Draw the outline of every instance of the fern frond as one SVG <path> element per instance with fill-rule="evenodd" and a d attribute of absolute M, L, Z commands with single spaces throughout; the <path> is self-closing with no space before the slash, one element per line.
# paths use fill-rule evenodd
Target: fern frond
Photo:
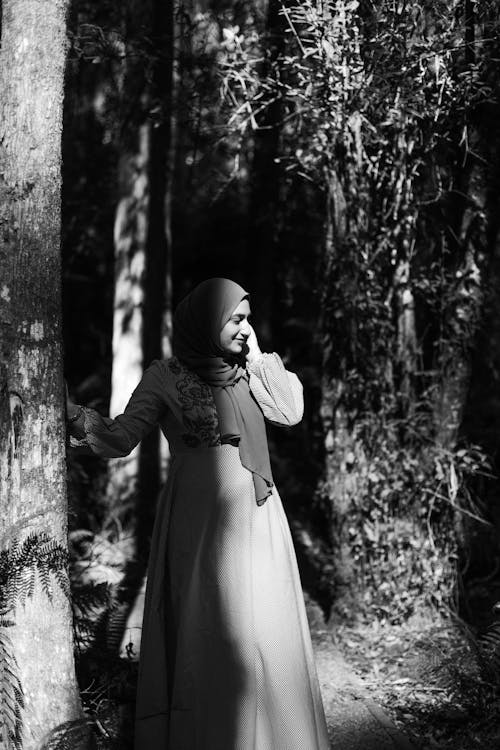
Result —
<path fill-rule="evenodd" d="M 116 594 L 115 587 L 106 582 L 95 583 L 91 581 L 74 587 L 73 592 L 73 605 L 79 609 L 83 613 L 91 614 L 96 610 L 106 607 L 112 606 L 116 600 Z"/>
<path fill-rule="evenodd" d="M 21 712 L 24 707 L 24 696 L 21 684 L 17 675 L 17 665 L 11 641 L 4 633 L 0 632 L 0 713 L 3 734 L 8 737 L 10 746 L 20 750 L 22 746 L 22 729 Z"/>
<path fill-rule="evenodd" d="M 107 613 L 107 620 L 106 635 L 107 647 L 112 650 L 118 652 L 122 638 L 125 630 L 127 618 L 129 610 L 129 605 L 125 603 L 121 603 L 112 609 Z"/>
<path fill-rule="evenodd" d="M 42 746 L 41 750 L 72 750 L 76 747 L 80 747 L 88 743 L 88 739 L 94 722 L 90 719 L 86 717 L 84 718 L 66 722 L 52 730 Z"/>
<path fill-rule="evenodd" d="M 500 683 L 500 622 L 497 621 L 490 625 L 486 631 L 478 636 L 477 643 L 477 653 L 480 664 L 489 679 L 496 683 Z"/>
<path fill-rule="evenodd" d="M 38 574 L 43 591 L 51 600 L 53 593 L 52 582 L 53 578 L 65 595 L 69 598 L 69 585 L 67 573 L 68 561 L 68 553 L 64 547 L 45 533 L 30 533 L 20 545 L 19 540 L 13 540 L 9 549 L 0 551 L 0 611 L 11 611 L 19 603 L 23 605 L 34 593 Z"/>
<path fill-rule="evenodd" d="M 72 594 L 72 600 L 75 635 L 80 649 L 85 650 L 91 646 L 104 647 L 107 641 L 107 625 L 110 614 L 119 606 L 117 598 L 117 590 L 116 586 L 107 582 L 96 583 L 88 582 L 73 587 Z"/>
<path fill-rule="evenodd" d="M 37 560 L 37 566 L 39 578 L 42 589 L 49 600 L 52 602 L 53 596 L 51 583 L 50 581 L 49 570 L 48 566 L 42 564 L 40 565 Z"/>

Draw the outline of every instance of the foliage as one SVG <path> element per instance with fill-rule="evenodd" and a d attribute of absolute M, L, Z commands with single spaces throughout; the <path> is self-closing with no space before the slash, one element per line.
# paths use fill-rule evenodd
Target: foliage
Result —
<path fill-rule="evenodd" d="M 487 131 L 498 101 L 498 9 L 493 1 L 469 3 L 470 17 L 465 18 L 463 3 L 286 0 L 281 4 L 280 23 L 270 28 L 264 3 L 213 4 L 206 10 L 176 3 L 174 128 L 176 133 L 173 214 L 174 295 L 178 298 L 202 275 L 243 273 L 250 184 L 276 172 L 254 160 L 257 141 L 272 129 L 279 132 L 279 204 L 272 228 L 281 241 L 271 308 L 286 320 L 279 340 L 306 384 L 306 423 L 297 440 L 280 432 L 273 447 L 284 456 L 277 467 L 285 497 L 302 496 L 302 520 L 295 538 L 315 556 L 314 585 L 330 593 L 335 580 L 340 612 L 372 623 L 402 622 L 457 607 L 457 584 L 469 565 L 469 530 L 490 527 L 484 479 L 491 471 L 480 433 L 470 441 L 458 431 L 489 278 L 496 217 L 487 213 L 498 192 L 497 137 Z M 100 370 L 93 392 L 105 393 L 110 352 L 113 211 L 120 133 L 137 102 L 119 103 L 126 56 L 132 54 L 148 75 L 157 53 L 140 30 L 125 40 L 121 6 L 78 0 L 67 94 L 76 114 L 65 123 L 66 281 L 80 284 L 67 294 L 74 319 L 66 316 L 68 360 L 77 379 Z M 102 484 L 97 490 L 79 474 L 76 529 L 72 533 L 72 575 L 78 667 L 86 707 L 97 720 L 103 746 L 124 746 L 118 735 L 120 705 L 133 694 L 134 663 L 116 657 L 126 606 L 123 574 L 134 547 L 122 529 L 112 527 Z M 475 707 L 497 706 L 495 693 L 459 655 L 460 644 L 445 639 L 441 622 L 423 650 L 450 650 L 449 686 L 415 681 L 408 665 L 420 647 L 412 641 L 403 643 L 403 667 L 387 690 L 387 705 L 395 705 L 404 724 L 406 711 L 436 738 L 441 723 L 452 736 L 455 719 L 468 718 L 473 737 Z M 379 663 L 382 684 L 391 661 L 389 647 L 383 660 L 367 659 L 367 670 Z M 155 101 L 147 115 L 155 124 L 166 112 Z M 348 577 L 356 597 L 342 598 L 342 582 Z M 496 451 L 495 416 L 488 415 L 488 427 Z M 470 705 L 452 715 L 464 694 L 472 696 Z M 485 375 L 496 389 L 498 366 Z M 91 468 L 105 477 L 102 463 Z M 127 506 L 126 524 L 136 509 Z M 496 639 L 489 662 L 495 665 Z"/>
<path fill-rule="evenodd" d="M 377 619 L 395 624 L 424 613 L 433 618 L 436 612 L 446 613 L 457 609 L 457 583 L 468 562 L 463 555 L 467 524 L 486 524 L 472 488 L 472 479 L 489 475 L 488 459 L 478 446 L 458 447 L 452 450 L 443 448 L 431 440 L 422 415 L 417 413 L 413 419 L 396 420 L 370 414 L 357 420 L 350 445 L 340 469 L 347 476 L 344 484 L 346 495 L 341 522 L 347 536 L 356 589 L 360 594 L 355 611 L 341 611 L 346 620 L 354 618 Z"/>
<path fill-rule="evenodd" d="M 457 599 L 457 573 L 467 552 L 465 517 L 485 523 L 471 506 L 470 484 L 488 468 L 484 448 L 457 444 L 470 370 L 470 356 L 482 314 L 484 277 L 487 271 L 486 174 L 479 141 L 477 113 L 493 98 L 489 57 L 497 20 L 489 5 L 472 8 L 466 17 L 460 4 L 337 1 L 325 2 L 282 2 L 281 8 L 287 43 L 278 59 L 265 58 L 272 71 L 264 76 L 262 42 L 257 29 L 226 28 L 221 68 L 222 91 L 229 112 L 228 123 L 243 139 L 259 126 L 259 114 L 279 97 L 282 107 L 280 159 L 291 196 L 300 178 L 323 197 L 324 250 L 316 279 L 321 306 L 322 400 L 326 469 L 317 493 L 331 520 L 338 593 L 347 579 L 360 595 L 355 605 L 361 615 L 403 619 L 429 599 L 444 611 Z"/>
<path fill-rule="evenodd" d="M 83 747 L 88 744 L 91 721 L 87 718 L 83 718 L 63 723 L 51 731 L 49 736 L 45 740 L 40 750 L 72 750 L 76 747 Z"/>
<path fill-rule="evenodd" d="M 488 680 L 500 688 L 500 621 L 496 620 L 485 631 L 481 633 L 477 641 L 477 657 L 483 672 Z"/>
<path fill-rule="evenodd" d="M 31 533 L 21 542 L 14 540 L 9 548 L 0 550 L 0 613 L 4 615 L 13 611 L 18 604 L 22 604 L 33 595 L 37 579 L 46 595 L 51 601 L 53 593 L 53 578 L 65 594 L 69 596 L 69 585 L 67 573 L 68 556 L 64 547 L 45 533 Z"/>
<path fill-rule="evenodd" d="M 129 575 L 135 553 L 133 533 L 122 528 L 119 520 L 108 515 L 101 519 L 100 499 L 94 497 L 94 504 L 87 496 L 88 510 L 86 521 L 91 528 L 76 528 L 70 531 L 70 569 L 74 624 L 77 672 L 85 711 L 92 719 L 99 748 L 126 748 L 130 746 L 133 735 L 132 719 L 137 677 L 137 656 L 132 641 L 122 650 L 127 618 L 136 588 L 130 585 Z M 96 488 L 90 487 L 91 497 Z"/>
<path fill-rule="evenodd" d="M 87 651 L 98 648 L 110 651 L 119 651 L 128 605 L 123 600 L 122 584 L 126 570 L 133 557 L 133 538 L 131 534 L 119 534 L 116 529 L 97 533 L 84 529 L 76 529 L 70 533 L 71 565 L 71 587 L 74 617 L 75 641 L 80 657 Z"/>

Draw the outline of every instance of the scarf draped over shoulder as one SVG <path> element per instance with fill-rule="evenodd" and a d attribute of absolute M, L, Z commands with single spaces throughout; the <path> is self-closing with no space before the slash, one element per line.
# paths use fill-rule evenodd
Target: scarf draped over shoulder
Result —
<path fill-rule="evenodd" d="M 245 358 L 233 356 L 224 352 L 220 344 L 220 332 L 242 300 L 248 297 L 248 293 L 235 282 L 221 278 L 213 278 L 202 282 L 179 303 L 174 316 L 173 352 L 187 368 L 194 372 L 211 387 L 217 411 L 222 443 L 238 443 L 242 465 L 252 472 L 257 504 L 262 505 L 270 494 L 273 484 L 264 418 L 261 410 L 250 390 Z"/>

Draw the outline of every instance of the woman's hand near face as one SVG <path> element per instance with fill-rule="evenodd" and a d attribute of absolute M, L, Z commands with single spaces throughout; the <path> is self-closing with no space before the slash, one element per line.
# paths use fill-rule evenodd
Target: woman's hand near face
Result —
<path fill-rule="evenodd" d="M 261 355 L 261 351 L 259 346 L 255 332 L 252 326 L 248 322 L 248 326 L 250 330 L 250 334 L 246 341 L 246 345 L 247 349 L 246 356 L 247 362 L 251 362 Z"/>

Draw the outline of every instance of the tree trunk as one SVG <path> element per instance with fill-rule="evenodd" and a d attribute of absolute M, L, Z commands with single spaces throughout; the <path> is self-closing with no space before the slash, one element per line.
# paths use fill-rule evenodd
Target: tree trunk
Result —
<path fill-rule="evenodd" d="M 280 99 L 276 99 L 257 120 L 260 129 L 255 132 L 254 153 L 252 168 L 252 185 L 250 198 L 247 261 L 253 307 L 256 313 L 256 325 L 259 338 L 265 347 L 270 347 L 272 343 L 273 326 L 272 322 L 274 309 L 277 305 L 276 292 L 276 276 L 275 269 L 279 266 L 276 256 L 277 234 L 277 217 L 281 180 L 281 169 L 277 160 L 281 128 L 282 106 Z M 273 68 L 284 45 L 284 34 L 280 3 L 276 0 L 268 0 L 266 34 L 268 38 L 269 59 L 263 64 L 262 79 L 274 74 Z"/>
<path fill-rule="evenodd" d="M 116 209 L 114 229 L 115 264 L 111 392 L 110 401 L 110 417 L 122 413 L 132 392 L 139 382 L 144 369 L 143 340 L 145 293 L 145 277 L 150 194 L 149 165 L 151 154 L 150 92 L 147 80 L 147 60 L 135 53 L 136 36 L 149 32 L 151 25 L 151 15 L 149 6 L 130 0 L 122 8 L 126 53 L 123 62 L 120 115 L 120 131 L 118 175 L 119 202 Z M 141 446 L 137 446 L 129 456 L 108 462 L 108 478 L 107 497 L 112 512 L 136 497 Z"/>
<path fill-rule="evenodd" d="M 482 313 L 484 280 L 481 268 L 486 236 L 484 218 L 487 210 L 488 172 L 484 165 L 489 162 L 482 155 L 487 149 L 486 144 L 489 131 L 484 125 L 480 114 L 471 103 L 464 111 L 462 127 L 467 136 L 460 144 L 460 157 L 453 176 L 456 196 L 450 209 L 447 225 L 452 228 L 451 239 L 441 238 L 442 247 L 451 257 L 450 268 L 455 278 L 454 303 L 445 310 L 443 325 L 444 332 L 440 355 L 441 380 L 436 407 L 436 435 L 438 443 L 447 450 L 454 450 L 461 426 L 469 388 L 472 362 L 471 358 Z M 473 74 L 475 63 L 475 52 L 476 22 L 474 4 L 471 0 L 464 0 L 464 19 L 465 67 L 469 75 Z"/>
<path fill-rule="evenodd" d="M 399 261 L 394 274 L 394 290 L 396 301 L 397 333 L 396 356 L 399 373 L 399 388 L 402 412 L 406 414 L 411 411 L 414 405 L 415 397 L 414 387 L 415 373 L 417 369 L 417 343 L 415 313 L 415 301 L 411 286 L 410 270 L 410 262 L 405 258 Z"/>
<path fill-rule="evenodd" d="M 151 74 L 151 109 L 158 119 L 150 123 L 151 131 L 149 169 L 149 197 L 146 248 L 144 313 L 142 344 L 145 365 L 168 352 L 165 327 L 170 300 L 166 298 L 170 288 L 168 281 L 171 269 L 170 200 L 172 160 L 172 129 L 171 124 L 173 77 L 173 36 L 174 22 L 172 1 L 154 0 L 151 7 L 151 37 L 154 62 Z M 142 442 L 140 457 L 139 490 L 141 497 L 138 518 L 139 554 L 144 546 L 149 553 L 149 534 L 153 520 L 160 483 L 160 453 L 159 430 L 154 430 Z"/>
<path fill-rule="evenodd" d="M 172 4 L 155 2 L 144 6 L 133 0 L 127 5 L 126 34 L 129 40 L 123 91 L 123 135 L 120 160 L 120 199 L 115 220 L 115 284 L 112 385 L 110 412 L 112 416 L 121 412 L 142 374 L 143 369 L 152 360 L 169 354 L 169 290 L 170 218 L 169 213 L 171 182 L 171 129 L 170 125 L 172 92 Z M 142 523 L 139 510 L 139 526 L 149 527 L 155 498 L 159 487 L 159 453 L 158 434 L 155 430 L 129 457 L 110 462 L 108 495 L 113 503 L 134 495 L 140 487 L 141 507 L 147 509 Z M 130 40 L 139 28 L 151 41 L 150 60 L 135 56 Z"/>
<path fill-rule="evenodd" d="M 121 154 L 119 172 L 121 198 L 116 211 L 114 239 L 115 247 L 115 269 L 111 391 L 110 404 L 110 417 L 122 413 L 131 394 L 141 378 L 143 369 L 142 335 L 143 329 L 144 280 L 148 192 L 147 168 L 149 157 L 149 127 L 143 124 L 138 131 L 136 154 L 126 150 Z M 107 495 L 111 507 L 121 505 L 136 494 L 140 447 L 138 445 L 128 457 L 111 460 L 108 464 L 108 480 Z"/>
<path fill-rule="evenodd" d="M 86 747 L 85 731 L 78 723 L 82 717 L 73 661 L 72 617 L 67 591 L 67 509 L 61 337 L 60 250 L 61 131 L 66 37 L 66 0 L 40 1 L 3 0 L 0 88 L 2 95 L 0 103 L 0 224 L 0 333 L 2 341 L 0 360 L 0 545 L 6 557 L 15 558 L 22 571 L 13 567 L 3 573 L 2 605 L 13 625 L 0 628 L 4 656 L 12 648 L 9 657 L 15 676 L 2 669 L 1 715 L 3 747 L 14 748 L 14 736 L 21 738 L 24 750 L 39 750 L 61 724 L 72 730 L 71 747 Z M 23 694 L 9 695 L 9 684 L 15 678 Z M 31 542 L 22 545 L 31 534 Z"/>
<path fill-rule="evenodd" d="M 173 22 L 172 4 L 155 0 L 144 5 L 132 0 L 127 6 L 126 35 L 129 40 L 123 91 L 123 134 L 120 159 L 120 199 L 115 220 L 115 294 L 113 336 L 112 392 L 110 410 L 112 416 L 122 412 L 145 367 L 154 359 L 170 356 L 170 286 L 172 154 L 171 115 L 172 106 Z M 108 470 L 108 496 L 112 505 L 121 507 L 127 498 L 135 497 L 136 521 L 136 556 L 140 565 L 130 565 L 123 583 L 132 599 L 121 650 L 131 642 L 137 654 L 139 650 L 145 581 L 144 569 L 149 552 L 149 540 L 161 479 L 166 476 L 169 453 L 166 440 L 160 440 L 159 429 L 154 429 L 128 457 L 110 462 Z M 138 29 L 151 45 L 147 62 L 134 54 L 132 40 Z"/>
<path fill-rule="evenodd" d="M 320 325 L 323 347 L 320 414 L 323 431 L 324 475 L 320 483 L 321 493 L 326 495 L 330 509 L 331 539 L 333 550 L 333 571 L 335 598 L 331 614 L 333 618 L 348 620 L 358 610 L 357 599 L 362 593 L 357 590 L 355 570 L 350 543 L 347 518 L 353 498 L 356 494 L 356 473 L 353 469 L 354 443 L 344 402 L 346 387 L 344 380 L 345 361 L 339 361 L 330 325 L 330 315 L 328 299 L 332 291 L 332 270 L 335 254 L 339 253 L 345 240 L 348 217 L 344 189 L 333 169 L 327 176 L 328 190 L 326 205 L 325 240 L 325 258 L 322 269 L 322 299 Z"/>

